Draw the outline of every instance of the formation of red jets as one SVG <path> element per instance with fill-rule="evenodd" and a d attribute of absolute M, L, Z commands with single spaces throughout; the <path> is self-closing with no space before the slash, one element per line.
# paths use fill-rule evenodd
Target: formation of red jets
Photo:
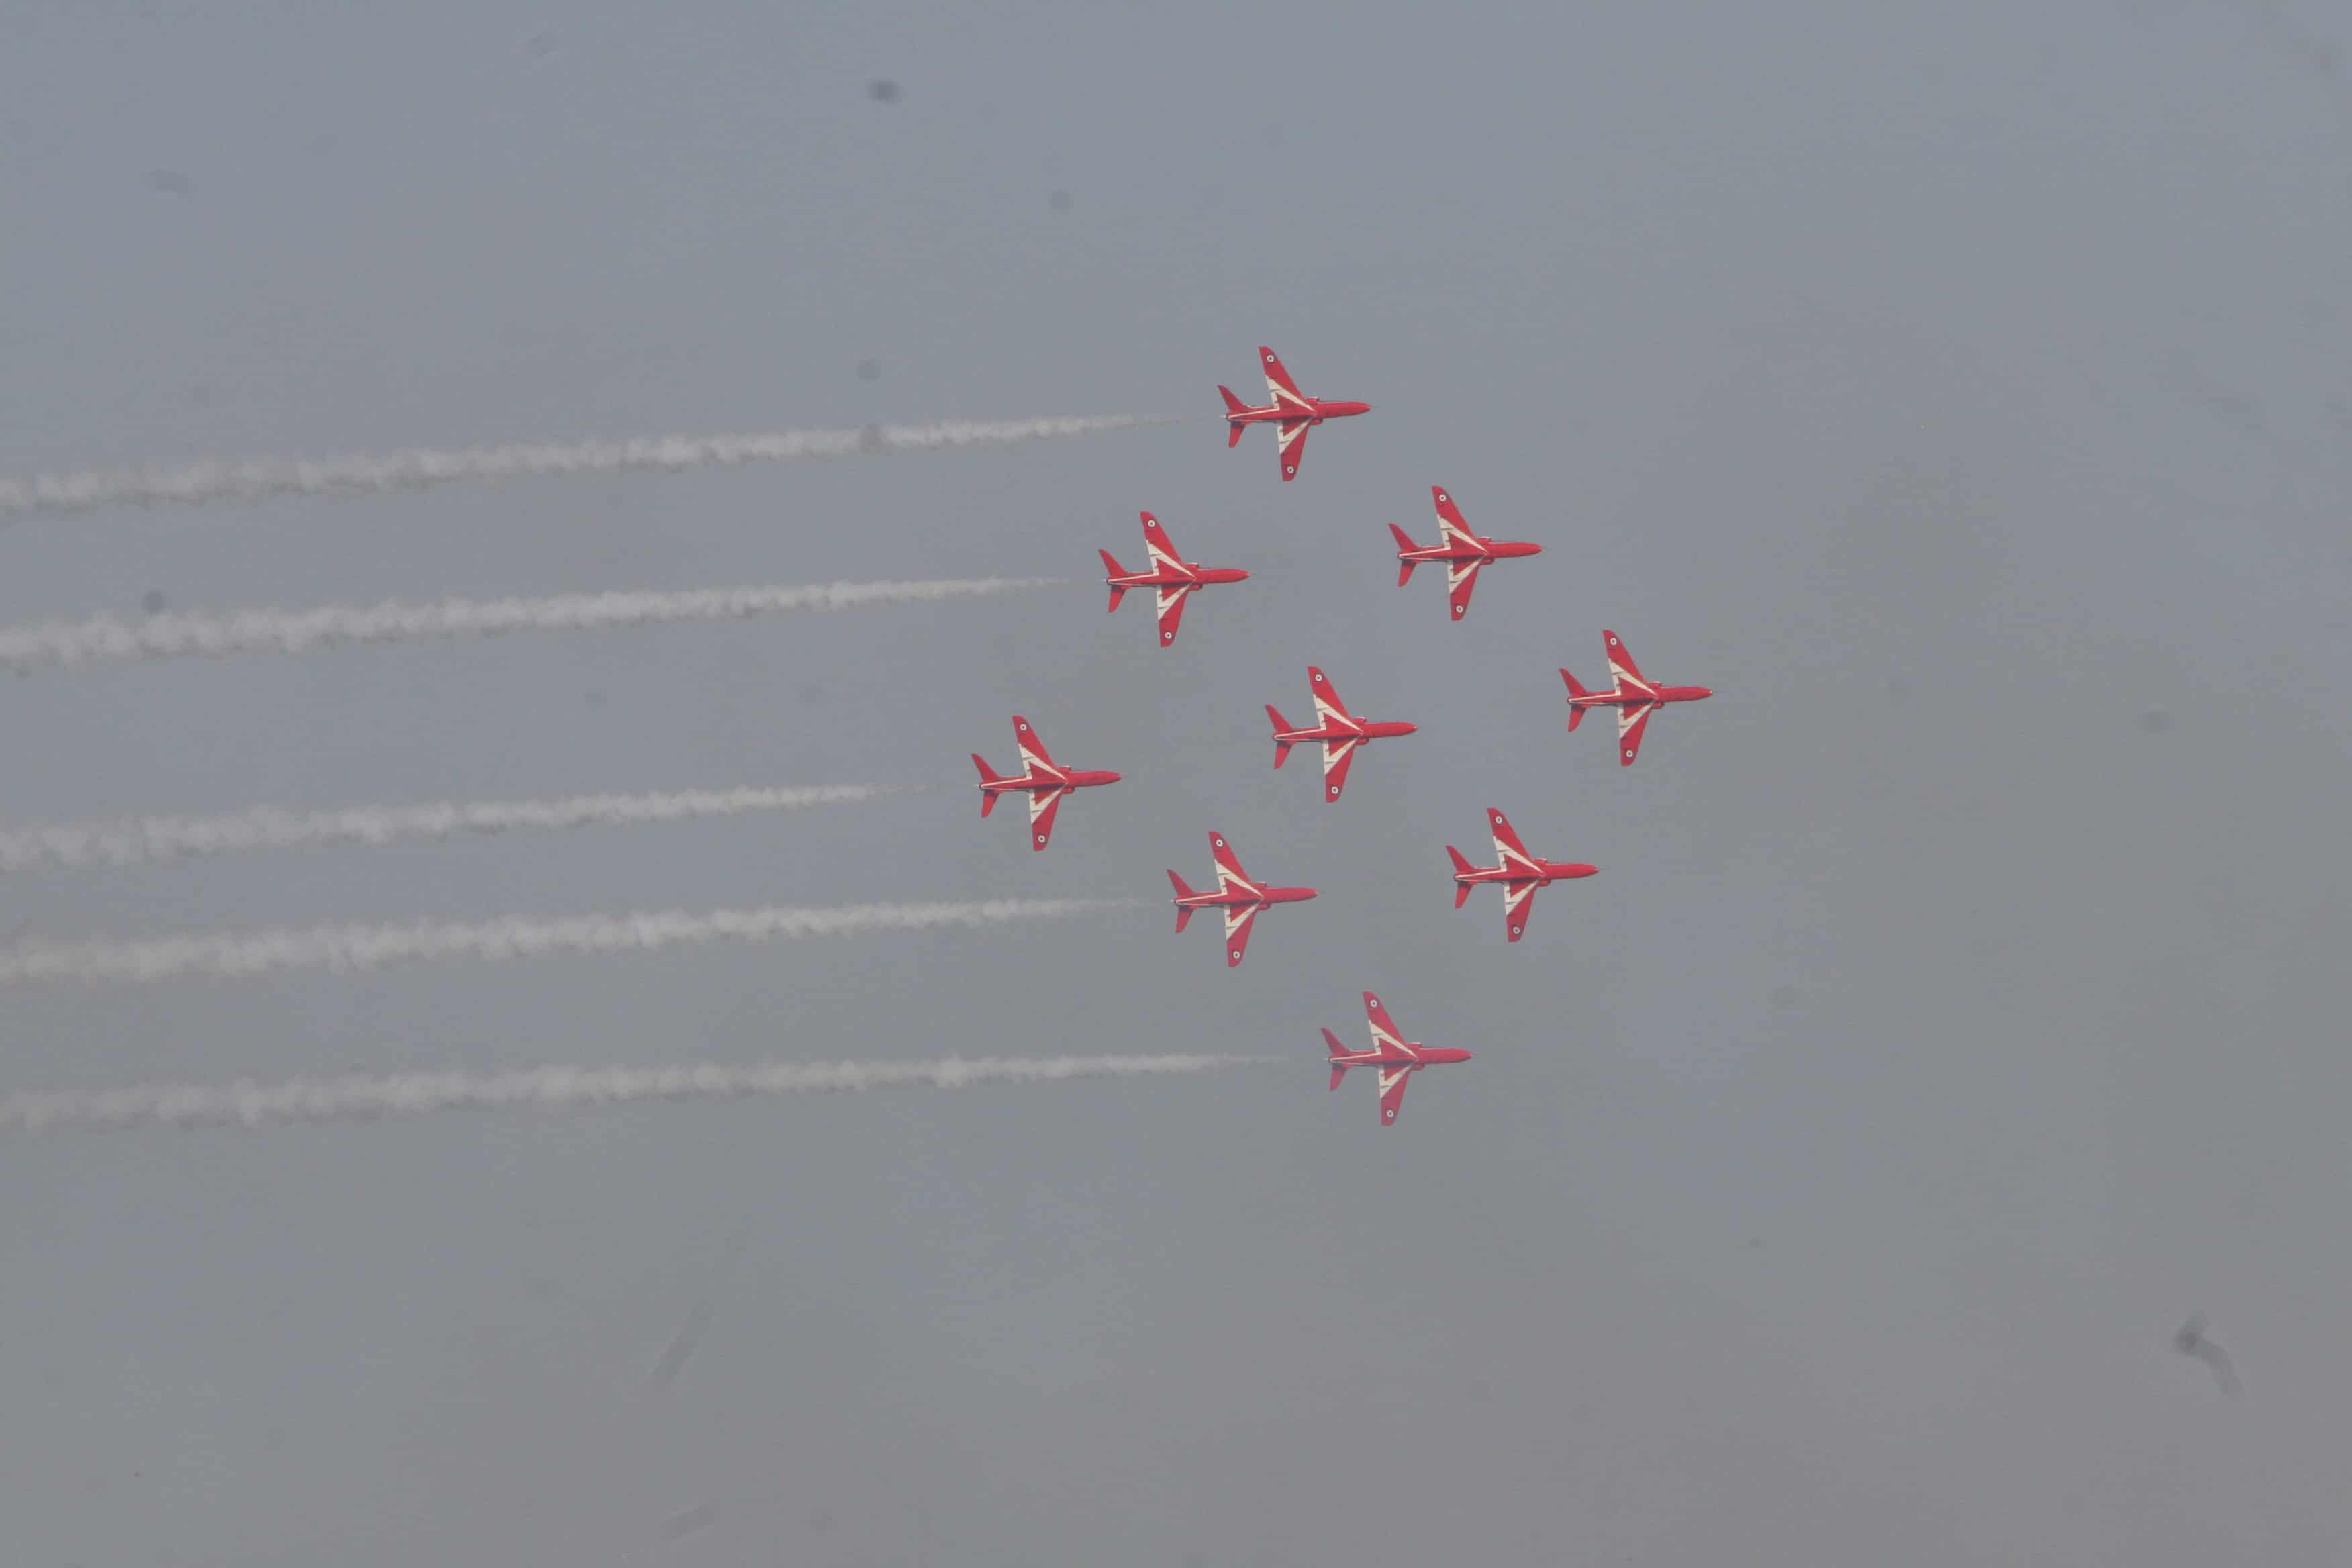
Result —
<path fill-rule="evenodd" d="M 1555 881 L 1591 877 L 1594 865 L 1546 859 L 1529 852 L 1502 812 L 1487 809 L 1496 864 L 1481 868 L 1448 845 L 1458 910 L 1479 886 L 1502 889 L 1507 942 L 1521 941 L 1537 891 Z M 1203 909 L 1221 911 L 1227 966 L 1242 963 L 1256 916 L 1274 905 L 1312 900 L 1316 889 L 1269 885 L 1251 879 L 1226 837 L 1213 829 L 1209 836 L 1217 886 L 1197 892 L 1171 868 L 1177 932 Z M 1155 596 L 1159 646 L 1173 645 L 1188 598 L 1202 587 L 1243 582 L 1249 572 L 1184 561 L 1153 513 L 1140 513 L 1149 568 L 1129 573 L 1107 550 L 1099 551 L 1114 614 L 1129 590 L 1150 589 Z M 1633 763 L 1651 716 L 1666 705 L 1706 700 L 1709 689 L 1651 682 L 1614 630 L 1601 633 L 1612 683 L 1606 690 L 1590 690 L 1564 668 L 1570 731 L 1594 708 L 1616 709 L 1621 767 Z M 1452 620 L 1465 617 L 1480 570 L 1497 561 L 1538 555 L 1540 544 L 1493 540 L 1473 533 L 1446 488 L 1432 486 L 1440 542 L 1423 547 L 1391 522 L 1402 587 L 1422 563 L 1444 566 Z M 1309 727 L 1295 726 L 1268 703 L 1278 770 L 1297 743 L 1320 744 L 1326 804 L 1339 800 L 1353 756 L 1371 741 L 1412 734 L 1412 722 L 1360 720 L 1348 710 L 1323 668 L 1307 668 L 1316 720 Z M 1254 407 L 1221 385 L 1232 447 L 1255 423 L 1275 425 L 1282 480 L 1296 479 L 1309 426 L 1366 413 L 1370 405 L 1304 395 L 1271 348 L 1259 348 L 1270 401 Z M 975 753 L 984 817 L 1004 793 L 1028 795 L 1032 850 L 1047 848 L 1059 803 L 1075 791 L 1119 782 L 1117 772 L 1066 768 L 1055 763 L 1033 725 L 1017 714 L 1013 720 L 1022 771 L 1001 776 Z M 1326 1028 L 1331 1089 L 1337 1089 L 1350 1066 L 1377 1068 L 1381 1122 L 1394 1122 L 1411 1074 L 1429 1067 L 1469 1060 L 1471 1052 L 1405 1041 L 1375 994 L 1362 994 L 1372 1040 L 1369 1050 L 1350 1052 Z"/>

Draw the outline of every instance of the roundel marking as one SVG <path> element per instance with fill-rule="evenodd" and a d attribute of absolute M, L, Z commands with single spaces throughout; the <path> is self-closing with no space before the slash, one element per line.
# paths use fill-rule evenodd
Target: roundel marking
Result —
<path fill-rule="evenodd" d="M 1024 722 L 1017 725 L 1017 729 L 1022 732 L 1026 733 L 1028 731 L 1028 727 Z"/>
<path fill-rule="evenodd" d="M 1285 472 L 1287 474 L 1295 475 L 1296 471 L 1296 465 L 1285 465 Z"/>
<path fill-rule="evenodd" d="M 1438 492 L 1437 499 L 1442 502 L 1446 501 L 1450 499 L 1442 490 Z"/>
<path fill-rule="evenodd" d="M 1161 635 L 1163 643 L 1165 644 L 1172 642 L 1173 633 L 1163 631 Z"/>
<path fill-rule="evenodd" d="M 1458 619 L 1465 612 L 1466 606 L 1456 605 L 1454 609 L 1453 614 Z"/>
<path fill-rule="evenodd" d="M 1366 999 L 1369 1005 L 1378 1005 L 1378 1001 L 1376 997 L 1367 995 Z"/>
<path fill-rule="evenodd" d="M 1632 750 L 1628 749 L 1623 752 L 1624 758 L 1629 762 L 1632 760 L 1634 754 Z"/>
<path fill-rule="evenodd" d="M 1234 962 L 1238 963 L 1242 957 L 1241 950 L 1237 949 L 1234 949 L 1230 951 L 1229 955 Z"/>
<path fill-rule="evenodd" d="M 1510 934 L 1515 938 L 1520 935 L 1522 931 L 1521 927 L 1515 925 L 1510 928 Z"/>
<path fill-rule="evenodd" d="M 1036 844 L 1041 847 L 1045 844 L 1046 840 L 1045 836 L 1042 834 L 1035 836 Z"/>
<path fill-rule="evenodd" d="M 1265 362 L 1270 364 L 1275 363 L 1275 356 L 1269 353 L 1265 357 Z"/>
<path fill-rule="evenodd" d="M 1335 785 L 1330 787 L 1328 792 L 1329 797 L 1334 799 L 1338 798 L 1339 795 L 1339 787 Z"/>
<path fill-rule="evenodd" d="M 1314 681 L 1319 684 L 1323 682 L 1325 678 L 1319 670 L 1313 673 Z"/>
<path fill-rule="evenodd" d="M 1608 640 L 1608 645 L 1613 647 L 1619 646 L 1618 639 L 1612 636 Z"/>
<path fill-rule="evenodd" d="M 1224 847 L 1224 841 L 1220 837 L 1213 837 L 1213 843 L 1214 847 L 1220 848 Z"/>

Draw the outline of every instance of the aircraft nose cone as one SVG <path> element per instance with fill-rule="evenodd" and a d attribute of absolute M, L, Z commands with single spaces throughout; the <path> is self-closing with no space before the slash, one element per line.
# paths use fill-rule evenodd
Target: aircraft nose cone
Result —
<path fill-rule="evenodd" d="M 1473 1053 L 1465 1049 L 1461 1051 L 1460 1055 L 1462 1060 L 1466 1061 L 1473 1058 Z"/>
<path fill-rule="evenodd" d="M 1402 722 L 1401 726 L 1401 734 L 1408 734 L 1417 732 L 1417 725 L 1408 722 Z"/>
<path fill-rule="evenodd" d="M 1694 700 L 1704 700 L 1713 695 L 1711 689 L 1698 688 L 1695 689 Z"/>
<path fill-rule="evenodd" d="M 1106 784 L 1120 782 L 1121 774 L 1116 772 L 1105 771 L 1101 776 L 1101 782 Z"/>

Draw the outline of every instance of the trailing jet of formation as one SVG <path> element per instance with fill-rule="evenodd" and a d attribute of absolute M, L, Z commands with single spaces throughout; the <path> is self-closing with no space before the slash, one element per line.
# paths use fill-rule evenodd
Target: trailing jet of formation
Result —
<path fill-rule="evenodd" d="M 1572 733 L 1589 709 L 1613 705 L 1618 710 L 1620 766 L 1630 766 L 1636 758 L 1650 716 L 1667 704 L 1704 700 L 1713 694 L 1705 687 L 1660 685 L 1647 680 L 1616 633 L 1604 629 L 1604 651 L 1614 681 L 1610 691 L 1595 692 L 1585 689 L 1567 668 L 1559 670 L 1567 687 L 1570 710 L 1568 728 Z"/>
<path fill-rule="evenodd" d="M 1356 752 L 1373 740 L 1412 734 L 1418 727 L 1410 722 L 1362 721 L 1351 715 L 1322 669 L 1308 666 L 1310 685 L 1318 722 L 1310 728 L 1294 728 L 1271 703 L 1265 708 L 1274 730 L 1275 768 L 1281 769 L 1293 745 L 1304 742 L 1321 742 L 1326 804 L 1339 800 L 1351 760 Z"/>
<path fill-rule="evenodd" d="M 1497 864 L 1491 868 L 1475 867 L 1457 848 L 1449 845 L 1446 849 L 1454 868 L 1455 909 L 1462 908 L 1476 887 L 1491 882 L 1503 888 L 1507 941 L 1515 944 L 1522 937 L 1536 891 L 1555 880 L 1595 876 L 1598 868 L 1589 864 L 1547 860 L 1530 854 L 1502 813 L 1489 806 L 1488 815 Z"/>
<path fill-rule="evenodd" d="M 1497 560 L 1530 556 L 1542 552 L 1540 544 L 1498 541 L 1472 534 L 1453 500 L 1443 487 L 1431 487 L 1441 531 L 1441 543 L 1427 548 L 1416 544 L 1397 523 L 1388 525 L 1399 547 L 1399 587 L 1408 584 L 1416 564 L 1444 563 L 1447 572 L 1452 617 L 1458 622 L 1466 612 L 1479 571 Z"/>
<path fill-rule="evenodd" d="M 1256 915 L 1272 905 L 1306 901 L 1318 897 L 1316 889 L 1301 887 L 1276 887 L 1255 882 L 1250 879 L 1223 835 L 1213 829 L 1209 835 L 1218 885 L 1215 892 L 1195 892 L 1173 868 L 1166 872 L 1174 891 L 1176 931 L 1181 934 L 1195 911 L 1213 908 L 1223 910 L 1228 968 L 1241 964 Z"/>
<path fill-rule="evenodd" d="M 1321 1030 L 1328 1049 L 1327 1060 L 1332 1068 L 1328 1089 L 1338 1090 L 1349 1068 L 1361 1066 L 1378 1069 L 1380 1115 L 1382 1125 L 1394 1124 L 1411 1075 L 1430 1067 L 1469 1061 L 1473 1054 L 1465 1049 L 1428 1047 L 1403 1039 L 1375 994 L 1362 993 L 1372 1042 L 1370 1050 L 1349 1053 L 1328 1028 Z"/>
<path fill-rule="evenodd" d="M 1108 574 L 1106 581 L 1109 590 L 1108 611 L 1116 614 L 1128 589 L 1150 587 L 1156 591 L 1160 646 L 1166 647 L 1175 641 L 1187 597 L 1202 586 L 1245 581 L 1250 573 L 1237 568 L 1208 568 L 1180 559 L 1166 531 L 1150 511 L 1139 513 L 1150 568 L 1140 573 L 1128 573 L 1107 550 L 1097 551 Z"/>
<path fill-rule="evenodd" d="M 1368 403 L 1317 399 L 1304 395 L 1272 348 L 1261 346 L 1259 350 L 1270 403 L 1264 406 L 1249 406 L 1227 386 L 1218 386 L 1227 411 L 1224 416 L 1229 427 L 1229 448 L 1237 446 L 1247 427 L 1255 423 L 1276 425 L 1282 481 L 1288 482 L 1297 477 L 1307 430 L 1329 418 L 1349 417 L 1370 412 Z"/>
<path fill-rule="evenodd" d="M 1017 713 L 1012 718 L 1024 772 L 1014 776 L 1000 776 L 977 752 L 971 756 L 981 775 L 982 816 L 988 816 L 1001 794 L 1023 792 L 1028 793 L 1033 851 L 1047 848 L 1060 800 L 1077 790 L 1118 783 L 1121 776 L 1118 772 L 1066 769 L 1055 764 L 1032 725 Z"/>

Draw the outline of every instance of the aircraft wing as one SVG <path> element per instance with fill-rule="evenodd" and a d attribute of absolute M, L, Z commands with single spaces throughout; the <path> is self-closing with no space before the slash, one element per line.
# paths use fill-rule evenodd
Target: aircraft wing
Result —
<path fill-rule="evenodd" d="M 1636 757 L 1650 717 L 1657 710 L 1658 703 L 1650 702 L 1622 705 L 1618 710 L 1621 754 L 1621 765 L 1631 765 Z"/>
<path fill-rule="evenodd" d="M 1295 380 L 1276 353 L 1269 348 L 1261 345 L 1260 350 L 1270 402 L 1278 408 L 1311 413 L 1313 406 L 1297 386 Z"/>
<path fill-rule="evenodd" d="M 1478 574 L 1486 562 L 1482 558 L 1448 560 L 1449 594 L 1453 617 L 1458 621 L 1466 612 Z"/>
<path fill-rule="evenodd" d="M 1323 767 L 1325 776 L 1327 803 L 1335 802 L 1339 798 L 1345 784 L 1352 756 L 1362 743 L 1360 738 L 1350 737 L 1343 739 L 1324 741 Z"/>
<path fill-rule="evenodd" d="M 1236 966 L 1242 963 L 1255 920 L 1262 905 L 1224 905 L 1225 932 L 1228 967 Z"/>
<path fill-rule="evenodd" d="M 1029 801 L 1034 849 L 1043 851 L 1047 846 L 1052 833 L 1059 802 L 1070 791 L 1066 787 L 1031 792 Z"/>
<path fill-rule="evenodd" d="M 1449 494 L 1441 487 L 1432 486 L 1432 491 L 1442 534 L 1454 542 L 1475 545 L 1476 541 Z"/>
<path fill-rule="evenodd" d="M 1278 458 L 1285 483 L 1295 479 L 1302 458 L 1305 440 L 1311 421 L 1304 418 L 1286 418 L 1280 421 L 1277 427 Z"/>
<path fill-rule="evenodd" d="M 1320 668 L 1310 666 L 1308 669 L 1313 700 L 1320 720 L 1328 723 L 1333 717 L 1349 721 L 1352 718 L 1333 685 Z"/>
<path fill-rule="evenodd" d="M 1376 1049 L 1392 1047 L 1410 1056 L 1418 1056 L 1412 1045 L 1403 1041 L 1384 1006 L 1375 994 L 1368 992 L 1363 994 L 1369 1023 Z"/>
<path fill-rule="evenodd" d="M 1157 601 L 1158 622 L 1161 647 L 1171 646 L 1176 637 L 1181 620 L 1186 599 L 1198 584 L 1188 583 L 1171 585 L 1163 585 L 1159 588 Z"/>
<path fill-rule="evenodd" d="M 1379 1100 L 1381 1119 L 1383 1125 L 1393 1124 L 1400 1111 L 1402 1100 L 1413 1068 L 1406 1066 L 1381 1068 L 1379 1079 Z"/>
<path fill-rule="evenodd" d="M 1027 771 L 1034 774 L 1054 775 L 1058 770 L 1041 739 L 1024 717 L 1013 715 L 1016 747 Z"/>
<path fill-rule="evenodd" d="M 1534 870 L 1538 868 L 1534 860 L 1517 834 L 1502 813 L 1490 807 L 1489 813 L 1493 841 L 1498 862 L 1507 870 L 1515 861 L 1521 869 Z"/>
<path fill-rule="evenodd" d="M 1515 943 L 1520 940 L 1531 911 L 1538 882 L 1529 881 L 1504 883 L 1504 896 L 1507 942 Z"/>
<path fill-rule="evenodd" d="M 1163 567 L 1173 566 L 1181 569 L 1184 564 L 1177 556 L 1170 538 L 1154 515 L 1147 511 L 1139 514 L 1148 552 L 1155 566 Z"/>
<path fill-rule="evenodd" d="M 1656 689 L 1645 679 L 1623 641 L 1613 631 L 1604 629 L 1604 650 L 1609 665 L 1620 689 L 1641 695 L 1654 695 Z"/>

